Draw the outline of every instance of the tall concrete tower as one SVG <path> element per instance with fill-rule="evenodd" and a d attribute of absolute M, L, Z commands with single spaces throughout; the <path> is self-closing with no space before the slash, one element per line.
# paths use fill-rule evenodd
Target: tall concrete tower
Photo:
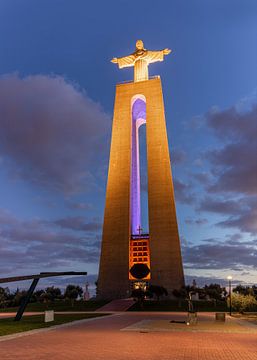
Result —
<path fill-rule="evenodd" d="M 137 40 L 135 52 L 128 56 L 112 59 L 120 68 L 134 66 L 134 81 L 116 85 L 116 90 L 108 178 L 102 240 L 102 244 L 98 284 L 98 296 L 107 299 L 124 298 L 129 296 L 134 285 L 143 283 L 164 286 L 171 295 L 173 290 L 178 289 L 184 285 L 184 279 L 180 245 L 176 215 L 175 203 L 165 119 L 161 80 L 159 76 L 148 79 L 148 64 L 157 61 L 162 61 L 165 55 L 170 53 L 169 49 L 158 51 L 150 51 L 145 49 L 142 40 Z M 147 164 L 148 172 L 148 194 L 149 234 L 142 233 L 141 225 L 140 184 L 139 129 L 142 124 L 146 124 Z"/>

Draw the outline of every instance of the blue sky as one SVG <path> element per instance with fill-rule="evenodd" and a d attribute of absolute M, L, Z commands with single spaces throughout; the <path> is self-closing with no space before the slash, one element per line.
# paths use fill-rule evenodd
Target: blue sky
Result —
<path fill-rule="evenodd" d="M 91 281 L 97 275 L 111 129 L 111 122 L 116 83 L 132 79 L 132 69 L 119 70 L 110 61 L 111 57 L 127 55 L 133 51 L 137 39 L 143 39 L 146 48 L 153 49 L 171 48 L 173 52 L 161 63 L 151 64 L 150 75 L 160 75 L 162 79 L 177 205 L 177 211 L 186 276 L 189 282 L 195 277 L 200 284 L 212 280 L 222 281 L 230 273 L 236 281 L 256 283 L 257 249 L 257 187 L 256 139 L 257 101 L 257 3 L 253 0 L 136 1 L 132 1 L 36 0 L 1 0 L 0 5 L 0 248 L 0 276 L 4 276 L 50 270 L 69 270 L 88 271 Z"/>

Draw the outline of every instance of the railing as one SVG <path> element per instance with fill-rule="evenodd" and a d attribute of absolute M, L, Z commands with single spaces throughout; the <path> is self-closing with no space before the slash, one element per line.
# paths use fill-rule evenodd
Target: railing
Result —
<path fill-rule="evenodd" d="M 117 83 L 119 84 L 123 84 L 132 83 L 135 81 L 133 80 L 126 80 L 121 82 Z M 155 76 L 151 76 L 147 79 L 149 80 L 153 79 L 160 78 L 160 75 L 153 75 Z M 141 81 L 145 81 L 147 80 L 143 80 Z"/>

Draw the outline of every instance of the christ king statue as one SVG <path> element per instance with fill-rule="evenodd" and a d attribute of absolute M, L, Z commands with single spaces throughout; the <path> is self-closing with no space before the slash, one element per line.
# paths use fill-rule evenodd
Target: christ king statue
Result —
<path fill-rule="evenodd" d="M 164 55 L 168 55 L 171 51 L 170 49 L 166 48 L 162 50 L 158 51 L 151 51 L 144 49 L 144 45 L 142 40 L 137 40 L 136 45 L 136 50 L 130 55 L 119 58 L 114 58 L 110 61 L 118 64 L 119 68 L 129 67 L 134 66 L 134 82 L 148 80 L 148 64 L 159 61 L 163 61 Z"/>

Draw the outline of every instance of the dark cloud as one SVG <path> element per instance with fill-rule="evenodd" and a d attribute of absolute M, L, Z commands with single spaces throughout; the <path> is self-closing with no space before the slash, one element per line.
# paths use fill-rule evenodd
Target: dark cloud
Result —
<path fill-rule="evenodd" d="M 172 149 L 171 152 L 171 161 L 172 165 L 177 165 L 183 163 L 186 159 L 186 154 L 183 150 L 179 149 Z"/>
<path fill-rule="evenodd" d="M 236 216 L 232 216 L 225 220 L 218 223 L 219 226 L 231 228 L 231 227 L 236 228 L 242 231 L 243 232 L 248 232 L 254 235 L 257 234 L 257 201 L 256 204 L 252 207 L 244 211 L 241 211 L 240 215 Z"/>
<path fill-rule="evenodd" d="M 210 129 L 212 129 L 222 144 L 221 148 L 214 149 L 205 153 L 205 157 L 209 162 L 211 169 L 211 173 L 203 173 L 193 174 L 194 178 L 204 184 L 208 195 L 199 202 L 196 208 L 199 211 L 214 213 L 226 216 L 224 220 L 218 222 L 217 225 L 221 227 L 236 228 L 242 232 L 247 232 L 254 235 L 257 234 L 257 226 L 256 222 L 257 210 L 257 143 L 256 139 L 257 133 L 257 104 L 253 103 L 246 111 L 239 111 L 237 107 L 232 107 L 224 111 L 214 110 L 210 111 L 206 116 L 206 122 Z"/>
<path fill-rule="evenodd" d="M 0 207 L 0 224 L 3 225 L 9 225 L 16 224 L 17 222 L 17 220 L 15 216 L 10 213 L 10 212 L 5 209 L 1 209 Z"/>
<path fill-rule="evenodd" d="M 68 269 L 74 270 L 78 268 L 84 269 L 86 264 L 95 264 L 99 261 L 100 245 L 100 235 L 96 235 L 92 230 L 94 222 L 84 222 L 87 226 L 82 233 L 61 227 L 54 222 L 41 220 L 37 219 L 26 221 L 16 218 L 9 213 L 2 209 L 0 213 L 5 216 L 0 216 L 0 251 L 1 255 L 0 270 L 0 274 L 12 274 L 17 272 L 20 274 L 28 272 L 49 270 Z"/>
<path fill-rule="evenodd" d="M 237 214 L 239 210 L 240 211 L 238 204 L 241 202 L 233 200 L 213 199 L 212 197 L 208 196 L 203 199 L 200 203 L 198 210 L 216 213 L 225 214 Z"/>
<path fill-rule="evenodd" d="M 199 173 L 196 173 L 192 174 L 193 178 L 194 178 L 199 182 L 204 185 L 209 185 L 212 177 L 211 178 L 211 174 L 207 172 L 203 172 Z"/>
<path fill-rule="evenodd" d="M 207 156 L 213 166 L 212 170 L 217 180 L 207 189 L 210 191 L 215 193 L 220 192 L 228 192 L 243 193 L 251 195 L 257 194 L 257 142 L 252 140 L 252 142 L 240 142 L 226 145 L 225 147 L 220 150 L 214 150 L 208 153 Z"/>
<path fill-rule="evenodd" d="M 186 204 L 191 204 L 194 202 L 195 198 L 191 191 L 192 191 L 191 186 L 191 185 L 183 183 L 182 181 L 175 179 L 173 181 L 174 185 L 175 197 L 178 202 Z"/>
<path fill-rule="evenodd" d="M 217 111 L 207 114 L 207 123 L 224 142 L 225 139 L 225 145 L 222 149 L 218 149 L 208 152 L 207 156 L 212 166 L 213 175 L 217 178 L 215 182 L 209 186 L 208 190 L 212 192 L 230 192 L 243 193 L 251 195 L 257 194 L 257 143 L 256 139 L 257 133 L 257 106 L 255 103 L 248 112 L 238 112 L 235 107 L 222 111 Z"/>
<path fill-rule="evenodd" d="M 76 217 L 69 217 L 61 219 L 59 219 L 54 223 L 64 228 L 75 230 L 93 232 L 98 231 L 102 229 L 102 223 L 98 222 L 86 222 L 86 218 L 80 216 Z"/>
<path fill-rule="evenodd" d="M 202 225 L 208 223 L 208 220 L 204 218 L 200 218 L 195 220 L 195 224 L 200 225 Z"/>
<path fill-rule="evenodd" d="M 92 210 L 93 206 L 93 205 L 89 203 L 79 202 L 68 202 L 67 205 L 68 208 L 78 210 Z"/>
<path fill-rule="evenodd" d="M 192 219 L 187 218 L 186 220 L 185 218 L 185 223 L 191 225 L 203 225 L 208 223 L 208 220 L 204 218 Z"/>
<path fill-rule="evenodd" d="M 84 93 L 61 77 L 53 77 L 40 75 L 27 77 L 22 79 L 15 75 L 11 75 L 0 78 L 0 150 L 5 166 L 9 168 L 9 173 L 13 179 L 20 178 L 43 187 L 69 193 L 80 191 L 83 183 L 84 190 L 94 184 L 95 180 L 90 169 L 102 164 L 103 154 L 107 153 L 107 146 L 106 135 L 110 129 L 110 120 L 98 104 L 94 102 Z"/>
<path fill-rule="evenodd" d="M 207 243 L 191 246 L 183 247 L 183 257 L 186 267 L 201 269 L 239 269 L 241 270 L 247 267 L 257 268 L 257 250 L 256 245 L 253 241 L 251 245 L 240 242 L 234 245 L 230 245 L 225 243 L 219 243 L 214 238 L 211 242 L 210 238 Z"/>
<path fill-rule="evenodd" d="M 257 234 L 257 195 L 252 197 L 245 197 L 235 200 L 215 200 L 211 197 L 207 197 L 201 201 L 198 210 L 203 211 L 211 212 L 224 215 L 230 215 L 226 220 L 218 222 L 217 225 L 223 227 L 232 228 L 236 228 L 243 232 L 247 232 L 253 234 L 253 235 Z"/>
<path fill-rule="evenodd" d="M 206 117 L 208 125 L 215 131 L 218 136 L 225 139 L 229 139 L 233 138 L 237 140 L 240 139 L 250 139 L 255 140 L 256 138 L 257 126 L 256 122 L 257 116 L 257 104 L 253 104 L 247 112 L 239 112 L 235 106 L 225 110 L 221 111 L 218 110 L 209 112 Z"/>
<path fill-rule="evenodd" d="M 226 235 L 227 241 L 226 239 L 226 243 L 228 243 L 232 245 L 233 245 L 237 244 L 240 239 L 241 241 L 243 237 L 241 233 L 233 233 L 235 234 Z"/>

